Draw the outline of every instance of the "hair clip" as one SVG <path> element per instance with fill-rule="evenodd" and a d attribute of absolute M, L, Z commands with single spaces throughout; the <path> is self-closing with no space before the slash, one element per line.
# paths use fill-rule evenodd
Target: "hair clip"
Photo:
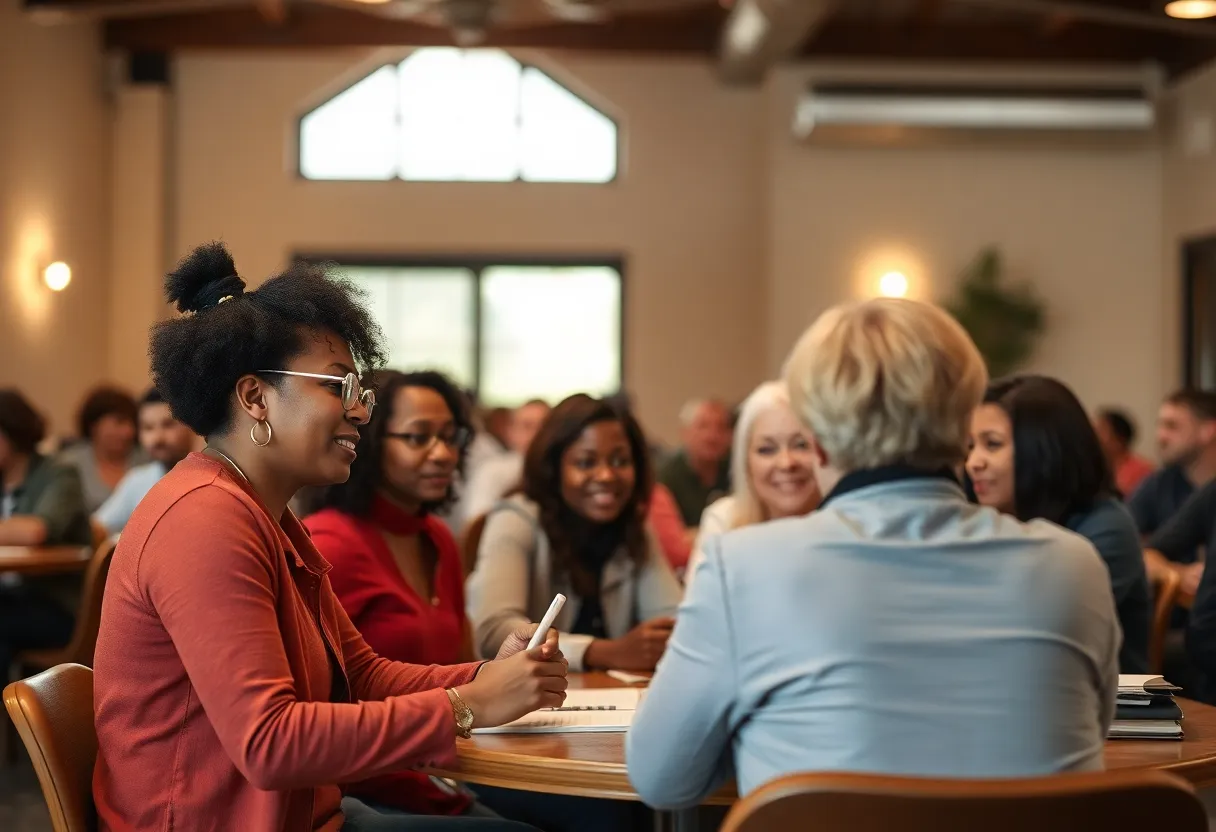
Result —
<path fill-rule="evenodd" d="M 232 295 L 228 295 L 219 299 L 216 304 L 217 306 L 229 300 L 232 300 L 234 296 Z"/>

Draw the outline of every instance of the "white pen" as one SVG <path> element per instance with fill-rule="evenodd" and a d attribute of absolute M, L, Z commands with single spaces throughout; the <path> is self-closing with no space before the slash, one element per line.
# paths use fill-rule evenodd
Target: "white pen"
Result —
<path fill-rule="evenodd" d="M 530 640 L 527 650 L 531 650 L 541 645 L 544 641 L 557 616 L 563 607 L 566 600 L 565 596 L 559 593 L 555 597 Z"/>

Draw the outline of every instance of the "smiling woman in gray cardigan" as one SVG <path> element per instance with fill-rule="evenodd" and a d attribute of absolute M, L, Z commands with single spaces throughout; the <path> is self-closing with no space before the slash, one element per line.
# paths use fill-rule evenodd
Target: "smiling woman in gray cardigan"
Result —
<path fill-rule="evenodd" d="M 467 608 L 475 630 L 475 642 L 482 655 L 494 655 L 502 641 L 520 624 L 540 620 L 557 592 L 569 598 L 555 624 L 561 634 L 561 648 L 574 671 L 590 668 L 652 670 L 665 647 L 682 590 L 645 522 L 651 476 L 644 438 L 633 417 L 608 403 L 578 394 L 559 404 L 539 431 L 525 459 L 524 492 L 499 504 L 489 515 L 480 543 L 476 567 L 467 584 Z"/>

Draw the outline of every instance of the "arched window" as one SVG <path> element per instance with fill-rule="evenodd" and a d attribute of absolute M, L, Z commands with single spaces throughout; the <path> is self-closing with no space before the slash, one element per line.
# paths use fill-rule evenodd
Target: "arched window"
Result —
<path fill-rule="evenodd" d="M 303 177 L 315 180 L 506 181 L 604 183 L 616 178 L 618 155 L 618 128 L 614 121 L 536 67 L 519 62 L 504 51 L 492 49 L 421 48 L 399 63 L 383 66 L 305 115 L 300 121 L 299 168 Z"/>

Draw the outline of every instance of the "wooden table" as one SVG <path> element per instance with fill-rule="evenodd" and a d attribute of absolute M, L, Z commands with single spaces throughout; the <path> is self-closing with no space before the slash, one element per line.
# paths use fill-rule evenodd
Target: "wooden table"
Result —
<path fill-rule="evenodd" d="M 0 546 L 0 573 L 9 572 L 25 575 L 41 575 L 85 570 L 91 559 L 92 551 L 89 547 L 67 546 L 37 547 L 13 546 Z"/>
<path fill-rule="evenodd" d="M 633 801 L 640 800 L 627 779 L 623 733 L 585 733 L 581 734 L 490 734 L 457 741 L 459 768 L 433 772 L 458 781 L 527 791 Z M 1200 787 L 1216 785 L 1216 707 L 1180 698 L 1186 740 L 1180 741 L 1115 740 L 1106 742 L 1106 765 L 1110 770 L 1153 769 L 1169 771 Z M 571 674 L 571 687 L 621 687 L 620 683 L 601 673 Z M 712 805 L 728 805 L 737 798 L 733 784 L 706 802 Z M 689 828 L 690 817 L 675 821 L 676 828 Z"/>

